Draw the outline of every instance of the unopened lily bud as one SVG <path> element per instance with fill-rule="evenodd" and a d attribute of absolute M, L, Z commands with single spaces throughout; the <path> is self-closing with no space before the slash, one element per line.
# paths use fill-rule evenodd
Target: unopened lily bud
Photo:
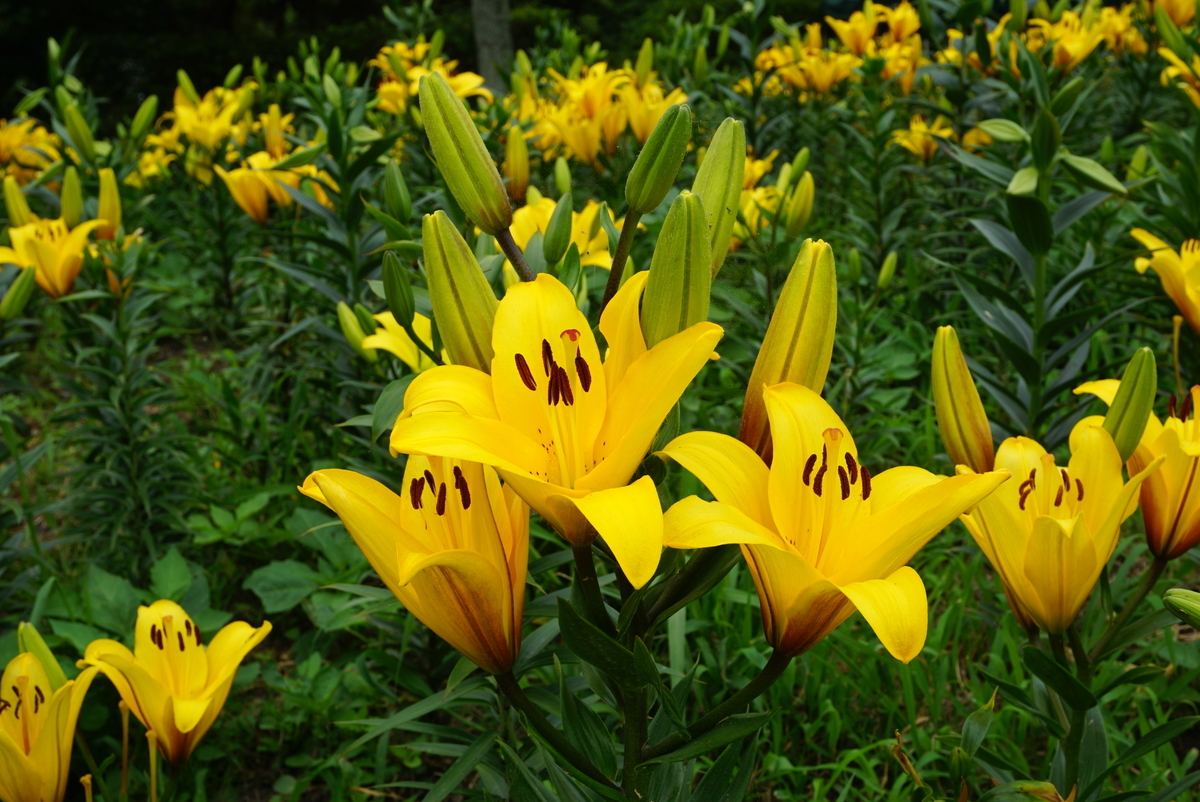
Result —
<path fill-rule="evenodd" d="M 804 242 L 781 291 L 748 383 L 738 438 L 769 462 L 773 452 L 763 393 L 764 388 L 783 382 L 793 382 L 820 393 L 824 387 L 833 350 L 837 313 L 836 267 L 832 248 L 822 240 Z"/>
<path fill-rule="evenodd" d="M 67 226 L 73 228 L 78 225 L 82 217 L 83 202 L 81 184 L 76 168 L 72 166 L 68 166 L 65 171 L 60 192 L 60 214 Z"/>
<path fill-rule="evenodd" d="M 652 348 L 660 342 L 695 324 L 707 320 L 711 286 L 711 250 L 705 223 L 705 212 L 700 196 L 684 190 L 674 200 L 666 217 L 653 254 L 642 306 L 641 320 L 647 347 Z"/>
<path fill-rule="evenodd" d="M 785 163 L 780 169 L 779 173 L 776 179 L 775 187 L 781 197 L 786 197 L 788 188 L 790 187 L 792 175 L 792 168 L 790 163 Z"/>
<path fill-rule="evenodd" d="M 529 184 L 530 172 L 529 152 L 527 144 L 521 129 L 517 126 L 512 126 L 509 130 L 506 145 L 506 155 L 503 167 L 505 175 L 508 179 L 508 190 L 510 198 L 514 201 L 521 201 L 525 196 L 526 188 Z"/>
<path fill-rule="evenodd" d="M 17 227 L 27 225 L 35 219 L 21 190 L 14 176 L 9 175 L 4 178 L 4 198 L 9 227 Z"/>
<path fill-rule="evenodd" d="M 654 44 L 651 38 L 646 38 L 643 43 L 640 49 L 635 68 L 636 80 L 637 86 L 640 88 L 646 85 L 653 67 L 654 61 Z"/>
<path fill-rule="evenodd" d="M 663 200 L 675 181 L 690 140 L 691 130 L 691 112 L 687 105 L 673 105 L 664 112 L 638 156 L 628 176 L 625 189 L 626 200 L 631 211 L 639 215 L 646 214 L 654 210 Z"/>
<path fill-rule="evenodd" d="M 358 320 L 359 324 L 365 335 L 373 333 L 378 326 L 376 321 L 370 310 L 360 303 L 354 303 L 353 310 Z"/>
<path fill-rule="evenodd" d="M 692 192 L 698 196 L 703 204 L 712 257 L 712 276 L 716 276 L 726 257 L 731 243 L 733 228 L 737 215 L 745 165 L 745 136 L 743 122 L 727 117 L 718 128 L 711 141 L 692 185 Z"/>
<path fill-rule="evenodd" d="M 95 161 L 95 142 L 91 130 L 82 113 L 76 105 L 70 104 L 63 109 L 63 115 L 67 130 L 73 144 L 81 157 L 90 162 Z"/>
<path fill-rule="evenodd" d="M 877 280 L 877 286 L 879 290 L 885 290 L 890 284 L 894 276 L 896 269 L 898 260 L 898 256 L 897 252 L 893 251 L 888 253 L 880 269 Z"/>
<path fill-rule="evenodd" d="M 493 236 L 509 227 L 512 221 L 512 209 L 498 171 L 468 111 L 443 76 L 435 72 L 421 78 L 419 92 L 421 113 L 437 165 L 457 203 L 483 232 Z"/>
<path fill-rule="evenodd" d="M 17 638 L 19 652 L 32 654 L 42 666 L 47 676 L 52 694 L 67 683 L 67 678 L 64 671 L 38 631 L 33 625 L 27 622 L 21 622 L 18 627 Z"/>
<path fill-rule="evenodd" d="M 805 171 L 789 198 L 785 211 L 786 235 L 788 239 L 795 239 L 800 234 L 810 219 L 814 203 L 815 189 L 813 178 L 811 172 Z"/>
<path fill-rule="evenodd" d="M 965 360 L 957 335 L 952 326 L 939 327 L 935 336 L 932 360 L 932 387 L 937 421 L 948 456 L 955 465 L 967 465 L 977 473 L 992 471 L 994 464 L 994 447 L 991 429 L 973 378 Z"/>
<path fill-rule="evenodd" d="M 110 168 L 102 168 L 99 173 L 99 198 L 97 218 L 106 222 L 95 230 L 97 239 L 103 239 L 112 240 L 122 221 L 122 208 L 118 185 L 114 171 Z"/>
<path fill-rule="evenodd" d="M 852 248 L 848 254 L 847 267 L 848 279 L 852 284 L 856 284 L 862 279 L 862 274 L 861 255 L 857 248 Z"/>
<path fill-rule="evenodd" d="M 697 82 L 702 82 L 708 77 L 709 69 L 706 44 L 703 43 L 697 46 L 694 56 L 692 68 L 692 77 Z"/>
<path fill-rule="evenodd" d="M 36 277 L 37 269 L 33 266 L 28 266 L 20 269 L 20 273 L 10 285 L 0 302 L 0 319 L 7 321 L 14 320 L 22 314 L 31 296 L 36 285 Z"/>
<path fill-rule="evenodd" d="M 1196 629 L 1200 629 L 1200 593 L 1182 588 L 1173 588 L 1163 593 L 1163 606 L 1183 622 Z"/>
<path fill-rule="evenodd" d="M 1191 63 L 1192 53 L 1185 37 L 1162 5 L 1155 3 L 1154 12 L 1154 19 L 1157 30 L 1163 42 L 1173 53 L 1187 64 Z"/>
<path fill-rule="evenodd" d="M 199 105 L 200 99 L 196 89 L 188 74 L 182 68 L 177 71 L 177 83 L 186 98 L 194 105 Z"/>
<path fill-rule="evenodd" d="M 156 95 L 150 95 L 140 106 L 132 121 L 130 129 L 130 138 L 135 142 L 140 142 L 149 131 L 157 116 L 158 106 L 158 99 Z"/>
<path fill-rule="evenodd" d="M 354 352 L 369 362 L 375 362 L 378 358 L 374 349 L 364 349 L 362 343 L 366 336 L 364 332 L 360 321 L 354 310 L 344 302 L 337 302 L 337 314 L 342 333 Z"/>
<path fill-rule="evenodd" d="M 1111 163 L 1115 156 L 1115 144 L 1111 135 L 1107 135 L 1102 141 L 1099 154 L 1099 160 L 1104 163 Z"/>
<path fill-rule="evenodd" d="M 441 54 L 444 46 L 445 38 L 445 34 L 444 30 L 439 28 L 434 33 L 430 41 L 430 46 L 426 57 L 431 61 L 438 58 Z"/>
<path fill-rule="evenodd" d="M 382 268 L 382 280 L 387 304 L 398 324 L 404 327 L 410 326 L 415 316 L 415 301 L 408 272 L 394 252 L 389 251 L 384 254 Z"/>
<path fill-rule="evenodd" d="M 537 188 L 535 185 L 529 185 L 527 188 L 525 197 L 527 206 L 533 207 L 539 204 L 543 197 L 542 193 Z"/>
<path fill-rule="evenodd" d="M 791 163 L 792 171 L 793 176 L 801 174 L 806 171 L 810 158 L 810 149 L 806 146 L 799 150 Z"/>
<path fill-rule="evenodd" d="M 1135 450 L 1142 437 L 1152 411 L 1157 389 L 1156 361 L 1152 351 L 1144 346 L 1136 352 L 1126 367 L 1115 397 L 1104 419 L 1103 427 L 1112 436 L 1122 460 L 1127 461 Z"/>
<path fill-rule="evenodd" d="M 1145 145 L 1141 145 L 1135 151 L 1131 159 L 1126 172 L 1126 180 L 1131 181 L 1140 179 L 1146 177 L 1148 174 L 1147 170 L 1149 158 L 1149 154 Z"/>
<path fill-rule="evenodd" d="M 445 349 L 452 363 L 471 367 L 490 373 L 494 353 L 491 338 L 498 302 L 470 248 L 447 215 L 440 210 L 424 217 L 422 229 L 425 268 L 433 314 Z"/>
<path fill-rule="evenodd" d="M 1028 0 L 1010 0 L 1010 11 L 1011 17 L 1008 25 L 1008 29 L 1016 33 L 1022 32 L 1025 28 L 1028 16 Z"/>
<path fill-rule="evenodd" d="M 385 168 L 384 187 L 384 199 L 389 215 L 403 224 L 407 224 L 411 218 L 412 211 L 410 195 L 400 167 L 394 160 L 390 160 Z"/>
<path fill-rule="evenodd" d="M 554 178 L 556 188 L 560 195 L 568 193 L 572 191 L 572 178 L 569 165 L 567 161 L 564 157 L 559 156 L 556 160 L 554 170 Z"/>
<path fill-rule="evenodd" d="M 571 230 L 573 219 L 573 197 L 569 192 L 559 198 L 554 211 L 547 226 L 543 241 L 543 254 L 547 265 L 552 267 L 560 262 L 564 257 L 571 242 Z"/>

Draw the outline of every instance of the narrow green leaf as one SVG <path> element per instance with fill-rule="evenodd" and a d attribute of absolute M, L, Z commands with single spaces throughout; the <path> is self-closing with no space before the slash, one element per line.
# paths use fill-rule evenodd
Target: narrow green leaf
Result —
<path fill-rule="evenodd" d="M 685 761 L 698 757 L 728 744 L 733 741 L 755 733 L 774 716 L 774 710 L 762 713 L 749 713 L 730 716 L 714 729 L 674 751 L 648 761 L 648 763 Z"/>
<path fill-rule="evenodd" d="M 1096 697 L 1066 669 L 1047 654 L 1034 646 L 1028 645 L 1023 648 L 1023 660 L 1026 667 L 1073 708 L 1080 711 L 1087 710 L 1096 705 Z"/>

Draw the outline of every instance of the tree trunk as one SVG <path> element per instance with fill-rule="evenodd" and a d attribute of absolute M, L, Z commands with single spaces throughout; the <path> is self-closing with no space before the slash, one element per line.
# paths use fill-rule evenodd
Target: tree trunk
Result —
<path fill-rule="evenodd" d="M 502 76 L 503 72 L 509 69 L 513 56 L 509 0 L 471 0 L 472 16 L 479 68 L 487 87 L 495 92 L 503 91 L 505 85 Z"/>

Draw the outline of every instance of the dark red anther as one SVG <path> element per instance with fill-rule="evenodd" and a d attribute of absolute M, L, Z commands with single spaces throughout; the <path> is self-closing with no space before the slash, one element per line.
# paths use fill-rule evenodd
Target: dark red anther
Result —
<path fill-rule="evenodd" d="M 583 392 L 589 392 L 592 382 L 592 377 L 589 365 L 582 355 L 577 354 L 574 361 L 576 372 Z"/>
<path fill-rule="evenodd" d="M 454 485 L 459 492 L 464 510 L 469 509 L 471 501 L 470 493 L 466 479 L 459 466 L 455 466 L 453 470 L 455 478 Z"/>
<path fill-rule="evenodd" d="M 1180 420 L 1186 422 L 1192 411 L 1192 394 L 1188 393 L 1184 398 L 1180 410 Z"/>
<path fill-rule="evenodd" d="M 860 467 L 860 472 L 862 483 L 862 498 L 864 501 L 868 499 L 871 493 L 871 475 L 869 470 L 865 465 Z"/>
<path fill-rule="evenodd" d="M 848 452 L 844 455 L 849 473 L 849 480 L 851 484 L 855 484 L 858 478 L 859 468 L 854 456 Z"/>
<path fill-rule="evenodd" d="M 544 371 L 547 377 L 551 378 L 553 374 L 551 368 L 555 364 L 551 345 L 547 340 L 543 339 L 542 344 L 542 358 Z"/>
<path fill-rule="evenodd" d="M 1168 417 L 1176 417 L 1176 397 L 1174 394 L 1170 394 L 1168 400 Z"/>
<path fill-rule="evenodd" d="M 823 482 L 823 478 L 829 468 L 825 465 L 822 465 L 817 471 L 813 479 L 813 491 L 818 497 L 822 496 Z"/>
<path fill-rule="evenodd" d="M 802 477 L 803 482 L 807 487 L 810 483 L 811 477 L 816 461 L 816 455 L 811 453 L 806 462 Z"/>
<path fill-rule="evenodd" d="M 1063 481 L 1064 487 L 1070 488 L 1071 484 L 1072 484 L 1067 469 L 1061 467 L 1060 471 Z"/>
<path fill-rule="evenodd" d="M 850 495 L 850 481 L 846 469 L 839 465 L 838 470 L 838 474 L 840 482 L 841 498 L 844 500 L 848 499 Z"/>
<path fill-rule="evenodd" d="M 520 377 L 524 385 L 531 391 L 536 391 L 537 387 L 536 381 L 524 356 L 519 353 L 515 355 L 515 362 Z"/>
<path fill-rule="evenodd" d="M 178 641 L 179 649 L 181 652 L 185 650 L 185 644 L 182 632 L 178 631 L 176 632 Z"/>
<path fill-rule="evenodd" d="M 192 634 L 192 621 L 185 619 L 185 626 L 187 634 L 190 637 Z"/>
<path fill-rule="evenodd" d="M 421 477 L 415 478 L 411 481 L 409 490 L 410 502 L 413 508 L 418 510 L 422 508 L 423 504 L 422 497 L 425 484 L 425 477 Z"/>
<path fill-rule="evenodd" d="M 560 387 L 560 391 L 563 402 L 566 406 L 572 406 L 574 403 L 574 398 L 569 377 L 565 369 L 555 366 L 555 377 Z"/>
<path fill-rule="evenodd" d="M 1077 500 L 1082 501 L 1084 497 L 1084 488 L 1081 481 L 1077 477 L 1075 482 L 1077 489 Z"/>
<path fill-rule="evenodd" d="M 1061 506 L 1063 495 L 1064 488 L 1060 487 L 1057 492 L 1054 504 L 1055 507 Z"/>
<path fill-rule="evenodd" d="M 423 474 L 427 484 L 431 492 L 434 492 L 434 488 L 436 487 L 436 483 L 433 475 L 430 470 L 426 469 Z"/>
<path fill-rule="evenodd" d="M 201 631 L 198 625 L 194 626 L 194 635 L 197 647 L 201 646 L 202 642 L 201 635 Z"/>
<path fill-rule="evenodd" d="M 562 394 L 558 378 L 558 370 L 557 365 L 551 363 L 550 372 L 547 388 L 547 404 L 553 406 L 560 404 Z"/>
<path fill-rule="evenodd" d="M 442 516 L 445 514 L 447 489 L 445 483 L 443 483 L 439 486 L 435 510 L 438 516 Z"/>

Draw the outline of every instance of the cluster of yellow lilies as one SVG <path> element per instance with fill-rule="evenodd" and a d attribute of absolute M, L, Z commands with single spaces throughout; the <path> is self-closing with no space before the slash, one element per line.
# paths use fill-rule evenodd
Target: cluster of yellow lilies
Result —
<path fill-rule="evenodd" d="M 183 608 L 171 600 L 160 600 L 138 609 L 133 651 L 117 641 L 102 639 L 88 645 L 77 676 L 71 680 L 33 627 L 22 623 L 17 637 L 22 651 L 4 670 L 0 692 L 0 797 L 9 802 L 61 802 L 66 792 L 77 719 L 85 697 L 98 672 L 109 678 L 119 693 L 123 713 L 130 710 L 145 728 L 151 751 L 150 776 L 153 790 L 159 754 L 175 767 L 188 759 L 222 710 L 243 658 L 272 631 L 269 621 L 256 628 L 242 621 L 227 624 L 205 646 L 203 633 Z"/>

